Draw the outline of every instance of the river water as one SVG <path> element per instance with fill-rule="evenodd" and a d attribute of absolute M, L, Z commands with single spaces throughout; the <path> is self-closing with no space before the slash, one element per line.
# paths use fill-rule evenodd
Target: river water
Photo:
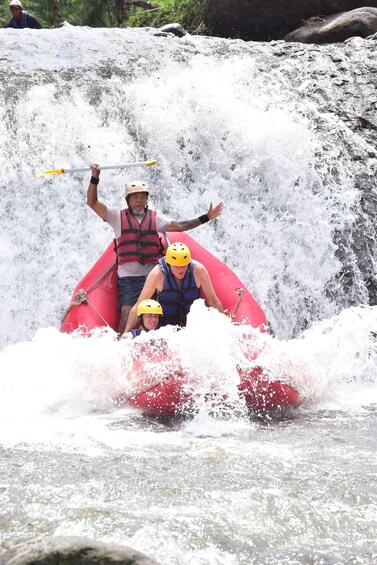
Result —
<path fill-rule="evenodd" d="M 182 39 L 157 35 L 150 30 L 95 30 L 65 26 L 58 30 L 0 30 L 1 115 L 0 196 L 0 423 L 0 548 L 4 551 L 21 542 L 45 535 L 75 535 L 132 546 L 165 565 L 329 564 L 373 564 L 377 558 L 377 378 L 377 308 L 370 304 L 369 284 L 375 258 L 373 213 L 361 206 L 360 179 L 376 172 L 376 157 L 370 139 L 350 127 L 351 108 L 366 119 L 375 102 L 374 91 L 362 74 L 366 64 L 376 65 L 372 40 L 349 46 L 290 46 L 190 37 Z M 132 344 L 117 342 L 114 331 L 96 332 L 90 339 L 59 333 L 60 319 L 68 305 L 74 287 L 109 243 L 113 234 L 85 204 L 88 174 L 35 177 L 36 171 L 143 160 L 157 159 L 155 168 L 130 173 L 151 183 L 153 206 L 175 219 L 187 219 L 204 213 L 210 201 L 224 200 L 225 209 L 220 221 L 197 228 L 191 235 L 232 268 L 261 304 L 272 326 L 274 336 L 255 336 L 261 351 L 260 362 L 272 376 L 284 379 L 299 390 L 304 401 L 296 411 L 273 417 L 249 416 L 235 397 L 232 406 L 222 407 L 197 401 L 197 414 L 191 419 L 172 422 L 155 421 L 130 408 L 116 406 L 112 399 L 122 387 L 132 355 Z M 231 397 L 235 390 L 234 370 L 240 344 L 238 330 L 198 304 L 189 319 L 185 339 L 175 332 L 166 335 L 200 383 L 214 382 Z M 102 172 L 99 196 L 111 206 L 121 205 L 121 192 L 129 171 Z M 369 246 L 354 246 L 353 227 L 362 220 Z M 343 119 L 333 112 L 340 98 L 349 117 Z M 328 79 L 341 71 L 342 81 Z"/>

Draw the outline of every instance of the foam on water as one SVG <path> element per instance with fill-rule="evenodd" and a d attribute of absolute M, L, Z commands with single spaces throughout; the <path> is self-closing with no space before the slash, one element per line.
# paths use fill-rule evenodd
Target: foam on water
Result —
<path fill-rule="evenodd" d="M 299 391 L 304 401 L 301 410 L 322 409 L 344 412 L 364 410 L 377 404 L 376 365 L 377 359 L 374 329 L 377 321 L 377 308 L 355 308 L 343 311 L 340 315 L 317 324 L 293 340 L 280 340 L 244 326 L 234 326 L 216 311 L 209 311 L 200 300 L 189 316 L 187 328 L 178 332 L 169 327 L 147 335 L 137 342 L 118 341 L 113 330 L 98 330 L 89 338 L 76 334 L 61 334 L 54 328 L 40 329 L 31 340 L 6 347 L 0 354 L 0 397 L 1 443 L 7 446 L 22 443 L 66 442 L 76 428 L 75 441 L 89 447 L 94 437 L 102 437 L 101 442 L 114 447 L 115 436 L 105 431 L 107 425 L 106 414 L 116 419 L 124 411 L 114 401 L 120 393 L 130 394 L 141 387 L 135 363 L 148 368 L 151 380 L 158 381 L 180 367 L 189 375 L 189 389 L 194 391 L 198 414 L 185 430 L 194 435 L 226 435 L 238 418 L 241 429 L 245 411 L 237 393 L 238 376 L 237 366 L 262 365 L 268 378 L 285 382 Z M 165 342 L 170 353 L 167 359 L 150 360 L 150 348 L 159 348 Z M 204 400 L 208 390 L 228 396 L 227 406 Z M 86 417 L 91 414 L 98 414 L 96 429 L 88 428 Z M 257 359 L 245 360 L 245 352 L 259 352 Z M 223 417 L 232 421 L 230 426 Z"/>

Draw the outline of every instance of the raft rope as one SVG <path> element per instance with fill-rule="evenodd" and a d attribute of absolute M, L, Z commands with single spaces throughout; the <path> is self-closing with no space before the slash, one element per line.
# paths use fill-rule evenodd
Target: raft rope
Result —
<path fill-rule="evenodd" d="M 63 323 L 66 317 L 72 308 L 81 304 L 88 304 L 106 325 L 111 326 L 89 300 L 87 297 L 88 293 L 111 271 L 116 263 L 114 260 L 114 263 L 86 290 L 81 288 L 75 295 L 75 300 L 72 302 L 64 313 L 61 319 L 61 323 Z M 168 246 L 171 245 L 167 235 L 164 230 L 163 235 Z"/>
<path fill-rule="evenodd" d="M 75 301 L 71 302 L 69 306 L 62 316 L 61 323 L 63 323 L 66 317 L 72 308 L 81 304 L 88 304 L 104 323 L 107 326 L 111 326 L 102 315 L 89 300 L 87 297 L 87 295 L 92 289 L 96 287 L 99 283 L 113 268 L 117 261 L 115 261 L 87 290 L 81 288 L 75 295 Z"/>
<path fill-rule="evenodd" d="M 237 303 L 233 311 L 230 315 L 231 322 L 232 321 L 233 321 L 237 311 L 243 298 L 244 290 L 243 288 L 242 288 L 235 289 L 236 292 L 239 296 Z"/>

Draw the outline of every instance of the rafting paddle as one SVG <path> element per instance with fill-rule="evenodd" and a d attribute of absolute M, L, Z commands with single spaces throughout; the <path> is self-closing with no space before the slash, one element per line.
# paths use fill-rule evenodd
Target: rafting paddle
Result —
<path fill-rule="evenodd" d="M 133 167 L 138 167 L 143 166 L 148 167 L 152 166 L 156 164 L 156 160 L 149 160 L 151 161 L 137 162 L 133 162 L 124 164 L 120 164 L 104 166 L 99 167 L 101 170 L 112 169 L 117 169 Z M 85 167 L 83 168 L 76 168 L 66 169 L 64 168 L 39 172 L 36 173 L 36 176 L 51 175 L 73 173 L 91 171 L 91 167 Z"/>

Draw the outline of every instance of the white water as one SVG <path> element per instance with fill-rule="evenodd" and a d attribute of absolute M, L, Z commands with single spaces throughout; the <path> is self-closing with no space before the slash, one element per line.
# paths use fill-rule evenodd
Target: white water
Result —
<path fill-rule="evenodd" d="M 325 289 L 341 267 L 332 235 L 354 222 L 357 198 L 354 176 L 358 167 L 334 140 L 344 127 L 302 94 L 292 92 L 284 70 L 294 63 L 285 58 L 266 75 L 259 61 L 273 48 L 214 39 L 158 37 L 145 30 L 93 30 L 66 26 L 59 30 L 1 30 L 0 68 L 2 79 L 0 181 L 0 346 L 0 492 L 3 516 L 0 538 L 2 550 L 39 535 L 82 535 L 132 546 L 167 564 L 329 563 L 373 563 L 376 553 L 376 348 L 372 335 L 376 328 L 377 308 L 366 306 L 367 294 L 362 280 L 353 288 L 355 307 L 347 308 L 344 291 L 334 283 L 332 298 Z M 229 414 L 202 406 L 194 420 L 169 425 L 147 420 L 131 409 L 116 409 L 111 399 L 126 384 L 132 388 L 132 344 L 116 341 L 114 332 L 101 332 L 89 339 L 59 333 L 59 321 L 70 300 L 72 289 L 111 240 L 112 232 L 85 204 L 88 175 L 64 175 L 37 179 L 36 170 L 114 163 L 157 158 L 157 167 L 130 173 L 151 182 L 154 206 L 175 219 L 188 219 L 204 212 L 209 202 L 223 200 L 226 208 L 218 224 L 200 227 L 191 234 L 234 269 L 267 313 L 276 337 L 254 335 L 262 351 L 259 361 L 270 374 L 286 380 L 300 390 L 305 402 L 292 418 L 266 424 L 246 417 L 241 406 Z M 196 305 L 186 331 L 164 335 L 201 386 L 209 382 L 233 395 L 236 384 L 235 368 L 246 339 L 224 319 Z M 118 207 L 128 171 L 103 171 L 99 188 L 101 199 Z M 328 69 L 325 58 L 315 54 L 311 67 Z M 317 119 L 329 121 L 323 131 L 317 129 Z"/>

